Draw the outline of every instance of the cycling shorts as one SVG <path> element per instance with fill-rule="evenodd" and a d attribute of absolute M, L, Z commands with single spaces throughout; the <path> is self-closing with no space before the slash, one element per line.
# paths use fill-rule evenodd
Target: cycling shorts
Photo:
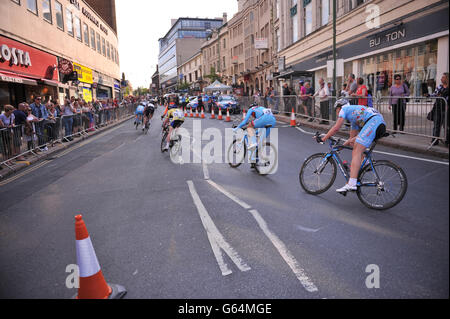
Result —
<path fill-rule="evenodd" d="M 145 113 L 146 118 L 147 117 L 151 114 L 153 115 L 155 110 L 153 109 L 155 108 L 147 108 L 144 113 Z"/>
<path fill-rule="evenodd" d="M 374 116 L 366 123 L 359 133 L 356 140 L 357 143 L 369 148 L 373 142 L 377 139 L 381 137 L 380 135 L 384 134 L 386 130 L 386 124 L 382 116 Z M 383 129 L 382 125 L 384 125 L 384 132 L 379 132 Z"/>
<path fill-rule="evenodd" d="M 170 125 L 174 128 L 180 127 L 184 122 L 184 119 L 174 119 L 176 120 L 171 120 Z"/>

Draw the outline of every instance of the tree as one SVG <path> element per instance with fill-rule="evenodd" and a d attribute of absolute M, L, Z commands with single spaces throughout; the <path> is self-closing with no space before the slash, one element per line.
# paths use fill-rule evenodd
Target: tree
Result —
<path fill-rule="evenodd" d="M 178 90 L 186 90 L 190 88 L 191 84 L 187 82 L 182 82 L 184 83 L 180 83 L 178 86 Z"/>
<path fill-rule="evenodd" d="M 211 66 L 210 73 L 209 75 L 205 75 L 204 77 L 210 79 L 211 81 L 212 82 L 217 81 L 215 80 L 221 81 L 221 77 L 217 74 L 215 69 L 216 68 L 212 67 Z"/>

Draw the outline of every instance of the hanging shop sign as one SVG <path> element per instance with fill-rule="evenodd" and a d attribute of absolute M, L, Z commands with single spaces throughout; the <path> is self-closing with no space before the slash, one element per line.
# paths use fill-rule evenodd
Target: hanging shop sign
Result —
<path fill-rule="evenodd" d="M 58 80 L 57 72 L 52 72 L 57 65 L 57 60 L 55 56 L 49 54 L 21 43 L 2 36 L 0 36 L 0 71 L 2 70 L 41 79 L 42 78 L 54 80 Z"/>
<path fill-rule="evenodd" d="M 73 72 L 73 65 L 71 61 L 61 58 L 59 59 L 58 68 L 59 72 L 60 72 L 65 75 L 67 75 Z"/>
<path fill-rule="evenodd" d="M 88 68 L 77 63 L 73 63 L 73 71 L 76 71 L 78 74 L 78 80 L 81 82 L 91 84 L 93 83 L 93 73 L 92 69 Z"/>

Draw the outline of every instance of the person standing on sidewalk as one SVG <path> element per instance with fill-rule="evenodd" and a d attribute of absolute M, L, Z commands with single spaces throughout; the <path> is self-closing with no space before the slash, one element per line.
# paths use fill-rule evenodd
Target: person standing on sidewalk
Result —
<path fill-rule="evenodd" d="M 324 78 L 320 78 L 319 81 L 320 88 L 318 90 L 314 95 L 314 97 L 318 96 L 319 98 L 320 106 L 320 110 L 322 119 L 319 124 L 328 124 L 329 122 L 329 104 L 328 100 L 329 95 L 328 88 L 325 84 Z"/>
<path fill-rule="evenodd" d="M 284 109 L 286 113 L 290 112 L 292 110 L 289 110 L 289 97 L 291 94 L 291 92 L 289 88 L 287 83 L 286 82 L 283 86 L 283 93 Z"/>
<path fill-rule="evenodd" d="M 65 130 L 65 136 L 68 140 L 72 141 L 73 139 L 71 135 L 72 135 L 73 127 L 73 116 L 75 111 L 68 97 L 66 97 L 65 100 L 64 104 L 61 108 L 63 117 L 63 123 Z"/>
<path fill-rule="evenodd" d="M 393 127 L 394 131 L 400 130 L 400 131 L 404 131 L 405 121 L 406 105 L 406 101 L 404 97 L 409 96 L 410 92 L 406 84 L 402 83 L 402 79 L 400 74 L 396 74 L 394 77 L 394 84 L 390 87 L 389 92 L 390 99 L 389 100 L 389 108 L 393 113 Z"/>
<path fill-rule="evenodd" d="M 449 79 L 449 73 L 443 73 L 441 80 L 441 84 L 437 87 L 435 91 L 431 96 L 434 97 L 441 97 L 437 99 L 430 114 L 427 118 L 432 120 L 434 122 L 433 131 L 433 136 L 432 145 L 434 146 L 438 144 L 442 125 L 446 129 L 445 134 L 445 144 L 448 148 L 449 144 L 449 126 L 450 114 L 448 109 L 449 91 L 448 85 Z M 447 105 L 446 104 L 443 99 L 446 99 Z"/>
<path fill-rule="evenodd" d="M 352 96 L 352 94 L 356 94 L 358 87 L 357 83 L 355 80 L 355 76 L 354 74 L 350 74 L 348 78 L 347 84 L 347 88 L 348 96 Z M 357 100 L 355 99 L 350 99 L 349 102 L 353 105 L 357 105 Z"/>
<path fill-rule="evenodd" d="M 368 92 L 367 88 L 364 84 L 364 82 L 363 78 L 358 78 L 357 83 L 358 84 L 357 89 L 355 93 L 351 94 L 351 96 L 359 98 L 358 99 L 357 105 L 363 106 L 367 106 L 368 104 L 367 98 L 368 94 Z"/>
<path fill-rule="evenodd" d="M 46 151 L 49 149 L 43 144 L 46 144 L 46 139 L 44 135 L 45 121 L 48 117 L 48 113 L 46 107 L 42 104 L 41 103 L 42 99 L 40 96 L 36 96 L 33 103 L 30 106 L 32 110 L 33 115 L 37 117 L 38 118 L 40 122 L 36 124 L 36 133 L 38 136 L 38 141 L 40 148 L 41 151 Z"/>

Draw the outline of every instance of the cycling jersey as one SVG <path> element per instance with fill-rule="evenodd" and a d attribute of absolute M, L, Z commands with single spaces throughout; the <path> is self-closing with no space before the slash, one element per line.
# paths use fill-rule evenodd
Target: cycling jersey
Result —
<path fill-rule="evenodd" d="M 185 120 L 184 114 L 182 110 L 177 108 L 173 108 L 169 110 L 167 114 L 169 119 L 170 125 L 175 128 L 181 126 L 182 122 L 183 124 Z"/>
<path fill-rule="evenodd" d="M 142 115 L 144 112 L 145 107 L 144 106 L 140 104 L 136 109 L 135 114 L 138 115 Z"/>
<path fill-rule="evenodd" d="M 256 118 L 252 121 L 254 128 L 258 129 L 260 128 L 264 128 L 269 125 L 273 126 L 274 128 L 276 124 L 276 120 L 271 110 L 271 109 L 266 108 L 262 107 L 252 107 L 248 112 L 245 119 L 243 120 L 237 128 L 241 128 L 247 124 L 252 116 Z M 266 136 L 268 137 L 270 133 L 270 129 L 267 129 Z"/>
<path fill-rule="evenodd" d="M 339 117 L 347 120 L 351 123 L 351 129 L 360 131 L 355 142 L 369 148 L 377 136 L 377 131 L 380 125 L 386 125 L 383 117 L 376 109 L 358 105 L 347 105 L 343 106 L 340 112 Z"/>
<path fill-rule="evenodd" d="M 146 115 L 147 116 L 154 113 L 155 109 L 154 110 L 154 105 L 150 104 L 147 107 L 146 106 L 144 111 Z"/>

